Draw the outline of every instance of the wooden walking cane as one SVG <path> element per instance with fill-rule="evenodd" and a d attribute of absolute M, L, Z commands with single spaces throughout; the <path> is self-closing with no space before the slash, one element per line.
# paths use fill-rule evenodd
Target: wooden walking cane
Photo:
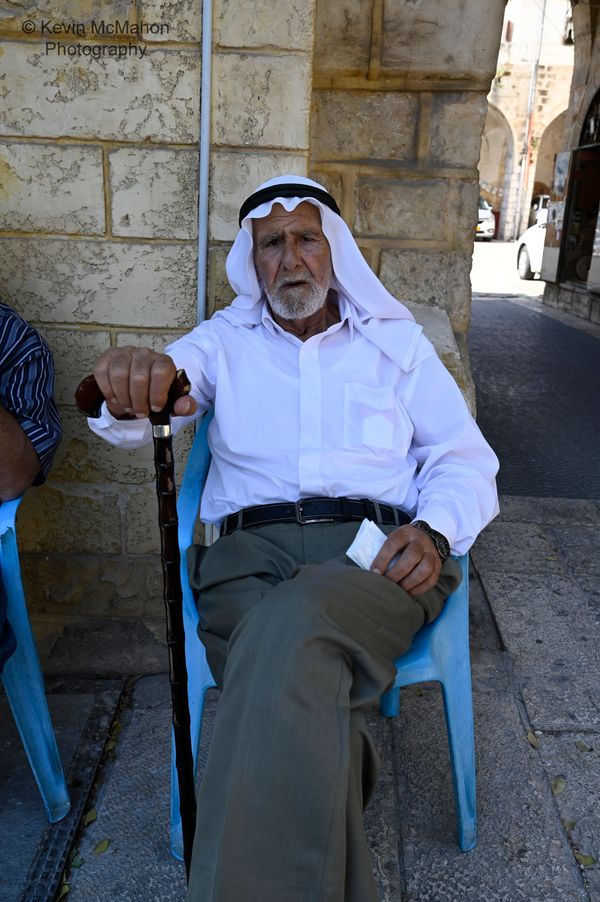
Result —
<path fill-rule="evenodd" d="M 163 570 L 164 596 L 173 718 L 172 717 L 179 791 L 184 860 L 187 879 L 189 874 L 196 819 L 194 768 L 190 730 L 190 716 L 188 700 L 184 624 L 183 620 L 175 478 L 170 417 L 176 400 L 190 391 L 191 386 L 185 372 L 179 370 L 171 386 L 166 406 L 158 413 L 151 412 L 149 418 L 152 423 L 157 494 L 159 511 L 158 517 L 161 539 L 161 559 Z M 83 380 L 74 394 L 79 410 L 89 417 L 98 418 L 104 398 L 93 375 Z"/>

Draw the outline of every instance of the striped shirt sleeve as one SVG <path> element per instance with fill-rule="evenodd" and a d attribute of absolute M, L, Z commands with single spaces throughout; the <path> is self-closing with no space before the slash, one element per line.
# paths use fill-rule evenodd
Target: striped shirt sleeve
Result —
<path fill-rule="evenodd" d="M 33 445 L 41 464 L 40 472 L 33 483 L 38 485 L 45 480 L 62 433 L 59 415 L 53 398 L 54 376 L 54 366 L 51 352 L 43 339 L 31 326 L 8 306 L 0 303 L 0 402 L 17 420 Z"/>

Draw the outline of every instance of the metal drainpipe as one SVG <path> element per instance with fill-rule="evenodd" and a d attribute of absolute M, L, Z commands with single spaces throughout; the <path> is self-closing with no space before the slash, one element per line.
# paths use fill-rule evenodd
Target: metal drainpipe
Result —
<path fill-rule="evenodd" d="M 513 240 L 517 239 L 521 233 L 523 214 L 521 208 L 525 183 L 529 170 L 529 161 L 532 133 L 534 107 L 537 85 L 537 79 L 543 39 L 543 35 L 547 0 L 543 0 L 543 5 L 541 9 L 541 19 L 536 56 L 532 64 L 526 115 L 526 123 L 522 159 L 519 176 L 515 214 Z"/>
<path fill-rule="evenodd" d="M 199 196 L 198 219 L 198 258 L 197 325 L 206 318 L 207 260 L 208 244 L 208 197 L 210 150 L 211 100 L 212 44 L 212 0 L 203 0 L 202 8 L 201 83 L 199 157 Z"/>

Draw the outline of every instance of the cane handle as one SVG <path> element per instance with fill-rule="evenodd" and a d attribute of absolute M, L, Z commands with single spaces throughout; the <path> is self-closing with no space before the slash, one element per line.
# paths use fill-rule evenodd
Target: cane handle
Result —
<path fill-rule="evenodd" d="M 81 413 L 90 418 L 99 418 L 102 404 L 105 399 L 99 387 L 93 374 L 84 378 L 76 390 L 75 395 L 76 404 Z M 159 413 L 151 412 L 150 419 L 153 424 L 167 424 L 173 411 L 173 407 L 176 401 L 190 392 L 191 384 L 184 370 L 178 370 L 169 390 L 167 402 L 164 408 Z M 136 419 L 132 415 L 129 419 Z"/>

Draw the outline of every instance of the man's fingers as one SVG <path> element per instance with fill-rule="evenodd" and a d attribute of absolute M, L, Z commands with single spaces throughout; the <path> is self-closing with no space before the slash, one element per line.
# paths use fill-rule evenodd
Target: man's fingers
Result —
<path fill-rule="evenodd" d="M 385 573 L 391 561 L 401 550 L 407 546 L 410 540 L 410 535 L 404 532 L 404 526 L 398 529 L 393 531 L 386 539 L 372 563 L 370 569 L 377 570 L 381 573 Z"/>
<path fill-rule="evenodd" d="M 191 396 L 187 395 L 175 401 L 173 409 L 174 414 L 180 416 L 191 416 L 197 411 L 197 404 Z"/>
<path fill-rule="evenodd" d="M 149 389 L 149 400 L 150 408 L 156 412 L 162 410 L 167 402 L 168 393 L 172 383 L 176 375 L 176 368 L 171 358 L 166 355 L 158 355 L 153 360 L 151 365 Z"/>
<path fill-rule="evenodd" d="M 439 578 L 441 570 L 441 562 L 438 555 L 428 553 L 422 559 L 418 566 L 413 569 L 405 578 L 399 581 L 399 585 L 412 596 L 416 597 L 434 586 Z"/>
<path fill-rule="evenodd" d="M 117 415 L 125 413 L 134 414 L 138 417 L 147 417 L 150 409 L 161 410 L 166 404 L 169 389 L 176 374 L 175 365 L 169 356 L 157 353 L 147 348 L 123 347 L 109 349 L 100 358 L 94 371 L 95 378 L 112 412 Z"/>
<path fill-rule="evenodd" d="M 94 370 L 94 375 L 97 383 L 108 404 L 113 408 L 119 407 L 124 411 L 131 409 L 131 399 L 129 393 L 129 360 L 115 349 L 109 349 L 100 357 Z"/>

